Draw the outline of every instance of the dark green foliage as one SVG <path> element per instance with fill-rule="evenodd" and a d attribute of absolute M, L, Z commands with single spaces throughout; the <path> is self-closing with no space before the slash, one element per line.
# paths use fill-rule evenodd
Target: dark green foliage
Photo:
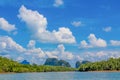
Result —
<path fill-rule="evenodd" d="M 55 58 L 48 58 L 45 63 L 44 65 L 57 66 L 58 66 L 71 67 L 69 63 L 64 60 L 59 60 Z"/>
<path fill-rule="evenodd" d="M 91 63 L 83 64 L 79 67 L 79 71 L 98 71 L 111 70 L 120 70 L 120 58 L 116 59 L 110 58 L 109 60 L 105 61 L 95 62 Z"/>
<path fill-rule="evenodd" d="M 80 61 L 77 61 L 75 65 L 76 69 L 77 68 L 81 65 Z"/>
<path fill-rule="evenodd" d="M 49 72 L 56 71 L 54 72 L 61 71 L 74 71 L 75 69 L 74 68 L 70 68 L 61 66 L 47 66 L 32 64 L 34 65 L 25 64 L 21 64 L 17 62 L 6 58 L 0 57 L 0 72 L 15 72 L 19 73 L 24 72 Z"/>
<path fill-rule="evenodd" d="M 71 65 L 67 62 L 64 60 L 59 60 L 58 62 L 58 66 L 60 66 L 71 67 Z"/>
<path fill-rule="evenodd" d="M 75 65 L 76 68 L 79 68 L 81 66 L 79 65 L 85 64 L 91 62 L 89 61 L 81 61 L 83 62 L 77 61 Z"/>
<path fill-rule="evenodd" d="M 90 63 L 90 61 L 82 61 L 82 64 Z"/>

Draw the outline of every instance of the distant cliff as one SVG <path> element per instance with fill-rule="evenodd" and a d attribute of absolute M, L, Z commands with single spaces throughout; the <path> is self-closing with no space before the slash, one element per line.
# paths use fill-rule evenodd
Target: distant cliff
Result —
<path fill-rule="evenodd" d="M 90 61 L 80 61 L 82 62 L 78 61 L 77 61 L 75 65 L 76 68 L 79 68 L 80 66 L 80 65 L 88 63 L 90 63 Z"/>
<path fill-rule="evenodd" d="M 59 60 L 55 58 L 48 58 L 48 60 L 47 58 L 44 64 L 44 65 L 57 66 L 58 66 L 71 67 L 71 65 L 69 64 L 70 63 L 64 60 Z"/>
<path fill-rule="evenodd" d="M 22 64 L 31 64 L 26 60 L 25 60 L 20 63 Z"/>

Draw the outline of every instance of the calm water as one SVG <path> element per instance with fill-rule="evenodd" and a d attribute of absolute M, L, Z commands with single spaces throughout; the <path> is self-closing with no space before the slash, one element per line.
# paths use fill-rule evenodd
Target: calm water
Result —
<path fill-rule="evenodd" d="M 0 74 L 0 80 L 120 80 L 120 72 L 50 72 L 52 73 L 48 72 L 50 73 L 24 73 L 10 74 Z"/>

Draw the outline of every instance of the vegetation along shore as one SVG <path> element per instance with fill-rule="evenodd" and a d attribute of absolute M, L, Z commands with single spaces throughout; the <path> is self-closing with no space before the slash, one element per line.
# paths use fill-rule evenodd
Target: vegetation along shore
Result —
<path fill-rule="evenodd" d="M 13 74 L 13 72 L 17 73 L 28 72 L 56 72 L 61 71 L 59 72 L 66 71 L 75 71 L 75 68 L 60 66 L 53 66 L 41 65 L 31 64 L 33 65 L 27 64 L 22 64 L 15 61 L 11 60 L 7 58 L 0 57 L 0 73 L 5 73 L 12 72 Z"/>
<path fill-rule="evenodd" d="M 111 72 L 109 71 L 113 72 L 120 71 L 120 58 L 114 58 L 116 59 L 113 58 L 108 59 L 110 60 L 97 62 L 83 64 L 79 67 L 79 71 L 97 71 L 101 72 L 99 71 L 104 72 L 102 71 L 107 72 L 105 71 L 109 72 L 107 71 Z"/>
<path fill-rule="evenodd" d="M 14 61 L 10 59 L 4 57 L 0 57 L 0 73 L 4 74 L 5 73 L 15 73 L 30 72 L 58 72 L 73 71 L 88 72 L 88 71 L 91 72 L 120 72 L 120 58 L 115 59 L 111 58 L 109 60 L 105 61 L 93 62 L 89 62 L 87 61 L 83 63 L 84 62 L 79 63 L 79 66 L 78 68 L 72 68 L 71 66 L 67 66 L 70 64 L 63 60 L 58 61 L 60 60 L 58 60 L 53 58 L 51 59 L 47 59 L 44 65 L 30 64 L 23 64 L 16 61 Z M 64 66 L 60 64 L 63 63 L 64 65 Z M 78 65 L 78 62 L 76 62 L 77 63 Z"/>

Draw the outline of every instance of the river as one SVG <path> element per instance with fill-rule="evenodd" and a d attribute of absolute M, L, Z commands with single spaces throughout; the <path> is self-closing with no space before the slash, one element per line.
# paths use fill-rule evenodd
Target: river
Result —
<path fill-rule="evenodd" d="M 47 72 L 45 73 L 17 73 L 9 74 L 11 73 L 7 74 L 0 74 L 0 80 L 120 80 L 120 72 Z"/>

